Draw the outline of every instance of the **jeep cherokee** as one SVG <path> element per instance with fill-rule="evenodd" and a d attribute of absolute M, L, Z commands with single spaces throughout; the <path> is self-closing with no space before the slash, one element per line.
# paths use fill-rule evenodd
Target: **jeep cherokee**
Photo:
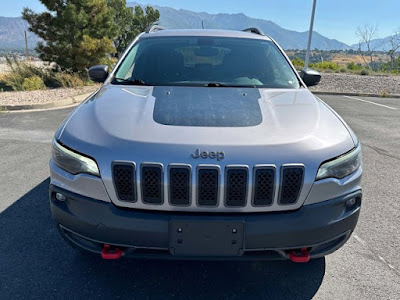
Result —
<path fill-rule="evenodd" d="M 310 92 L 306 86 L 318 84 L 321 75 L 312 70 L 304 70 L 299 74 L 283 51 L 273 39 L 253 28 L 242 31 L 212 30 L 167 30 L 154 25 L 134 40 L 109 74 L 107 66 L 93 66 L 88 72 L 92 80 L 104 83 L 101 88 L 81 104 L 64 120 L 54 136 L 51 162 L 50 206 L 55 223 L 62 236 L 74 247 L 99 254 L 106 259 L 115 259 L 122 256 L 190 259 L 289 259 L 295 262 L 304 262 L 333 252 L 345 243 L 357 224 L 362 195 L 360 186 L 362 171 L 360 142 L 350 128 L 329 106 Z"/>

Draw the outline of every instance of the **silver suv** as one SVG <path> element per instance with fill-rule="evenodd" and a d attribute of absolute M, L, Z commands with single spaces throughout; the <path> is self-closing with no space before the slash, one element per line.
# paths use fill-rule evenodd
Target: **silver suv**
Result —
<path fill-rule="evenodd" d="M 362 172 L 360 143 L 350 128 L 329 106 L 310 92 L 306 86 L 319 83 L 320 75 L 310 69 L 298 74 L 283 51 L 272 38 L 253 28 L 242 31 L 200 30 L 167 30 L 154 26 L 134 40 L 109 74 L 107 66 L 95 66 L 89 70 L 90 79 L 105 83 L 100 89 L 75 109 L 60 126 L 55 135 L 51 162 L 50 204 L 54 220 L 62 236 L 72 245 L 101 255 L 106 259 L 115 259 L 123 256 L 164 258 L 209 259 L 289 259 L 295 262 L 304 262 L 333 252 L 345 243 L 357 224 L 362 196 L 360 184 Z"/>

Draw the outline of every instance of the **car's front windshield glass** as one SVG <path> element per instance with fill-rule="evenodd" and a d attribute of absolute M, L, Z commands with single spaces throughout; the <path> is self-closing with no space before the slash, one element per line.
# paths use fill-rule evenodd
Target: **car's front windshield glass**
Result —
<path fill-rule="evenodd" d="M 285 88 L 299 88 L 299 82 L 293 70 L 281 52 L 274 43 L 268 40 L 239 38 L 215 37 L 195 37 L 185 36 L 183 37 L 167 37 L 143 38 L 131 49 L 117 70 L 113 79 L 112 84 L 122 84 L 164 86 L 168 85 L 181 86 L 198 86 L 221 87 L 233 86 L 242 87 Z"/>

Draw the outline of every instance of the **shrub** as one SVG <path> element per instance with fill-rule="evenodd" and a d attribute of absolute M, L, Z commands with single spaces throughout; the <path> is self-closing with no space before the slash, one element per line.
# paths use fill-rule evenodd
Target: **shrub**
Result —
<path fill-rule="evenodd" d="M 361 73 L 359 74 L 364 76 L 365 75 L 369 75 L 370 74 L 369 70 L 365 69 L 363 69 L 359 72 Z"/>
<path fill-rule="evenodd" d="M 13 88 L 9 86 L 5 81 L 6 76 L 4 74 L 0 74 L 0 92 L 7 91 L 11 91 L 12 89 Z"/>
<path fill-rule="evenodd" d="M 347 64 L 347 69 L 352 70 L 361 70 L 362 68 L 363 67 L 359 64 L 355 64 L 354 62 L 351 62 Z"/>
<path fill-rule="evenodd" d="M 22 84 L 23 90 L 28 91 L 39 90 L 46 89 L 46 87 L 44 83 L 42 78 L 38 76 L 33 76 L 24 79 Z"/>
<path fill-rule="evenodd" d="M 304 68 L 305 64 L 305 62 L 299 58 L 297 57 L 295 57 L 295 58 L 291 60 L 292 64 L 296 67 L 294 68 L 300 69 Z"/>
<path fill-rule="evenodd" d="M 82 77 L 75 73 L 59 72 L 46 68 L 41 68 L 23 62 L 19 62 L 15 57 L 12 59 L 6 57 L 7 62 L 11 71 L 2 78 L 4 88 L 5 87 L 9 87 L 15 91 L 22 91 L 27 90 L 42 89 L 47 87 L 51 88 L 64 87 L 81 87 L 88 83 L 87 79 Z M 0 82 L 0 87 L 2 86 Z"/>
<path fill-rule="evenodd" d="M 324 62 L 319 62 L 312 64 L 310 64 L 310 68 L 311 67 L 318 70 L 327 70 L 338 71 L 340 70 L 340 66 L 336 63 L 328 61 L 322 61 Z"/>
<path fill-rule="evenodd" d="M 76 74 L 67 73 L 63 72 L 59 72 L 61 73 L 55 73 L 54 78 L 55 82 L 61 87 L 70 87 L 68 88 L 77 87 L 81 87 L 85 85 L 85 83 L 83 79 L 79 76 Z"/>
<path fill-rule="evenodd" d="M 342 73 L 346 73 L 347 72 L 346 68 L 341 68 L 340 71 Z"/>
<path fill-rule="evenodd" d="M 11 88 L 12 90 L 17 91 L 22 91 L 24 90 L 23 86 L 23 82 L 24 78 L 13 72 L 11 73 L 6 75 L 3 81 L 4 82 L 4 86 L 7 86 Z"/>
<path fill-rule="evenodd" d="M 33 77 L 39 77 L 44 83 L 47 77 L 49 77 L 48 70 L 41 68 L 36 67 L 32 65 L 18 61 L 16 57 L 12 58 L 12 59 L 6 56 L 6 61 L 11 71 L 4 76 L 3 81 L 5 85 L 11 87 L 15 91 L 21 91 L 25 90 L 24 85 L 25 80 Z M 32 82 L 26 81 L 25 86 L 30 86 L 31 89 L 35 80 L 38 85 L 39 79 L 35 78 Z"/>

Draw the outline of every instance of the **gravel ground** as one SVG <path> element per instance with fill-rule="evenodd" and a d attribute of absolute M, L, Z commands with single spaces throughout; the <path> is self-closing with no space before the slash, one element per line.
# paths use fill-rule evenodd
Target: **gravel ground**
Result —
<path fill-rule="evenodd" d="M 62 100 L 71 97 L 95 91 L 98 87 L 98 85 L 94 85 L 92 86 L 88 86 L 77 88 L 61 88 L 45 90 L 30 91 L 10 92 L 0 92 L 0 105 L 11 105 L 32 104 L 36 104 Z"/>
<path fill-rule="evenodd" d="M 311 91 L 331 92 L 346 93 L 351 92 L 361 94 L 368 94 L 368 93 L 380 95 L 384 93 L 388 96 L 393 95 L 400 95 L 400 76 L 365 76 L 344 74 L 332 73 L 323 73 L 321 81 L 316 87 L 310 87 Z M 82 88 L 64 88 L 25 92 L 0 92 L 0 105 L 34 104 L 63 100 L 63 99 L 95 91 L 100 85 L 94 85 L 92 86 L 86 86 Z"/>
<path fill-rule="evenodd" d="M 376 94 L 380 95 L 383 93 L 387 93 L 388 95 L 400 95 L 400 76 L 367 76 L 355 75 L 332 73 L 322 73 L 321 82 L 316 86 L 309 88 L 313 91 L 346 93 L 350 92 L 362 94 Z"/>

